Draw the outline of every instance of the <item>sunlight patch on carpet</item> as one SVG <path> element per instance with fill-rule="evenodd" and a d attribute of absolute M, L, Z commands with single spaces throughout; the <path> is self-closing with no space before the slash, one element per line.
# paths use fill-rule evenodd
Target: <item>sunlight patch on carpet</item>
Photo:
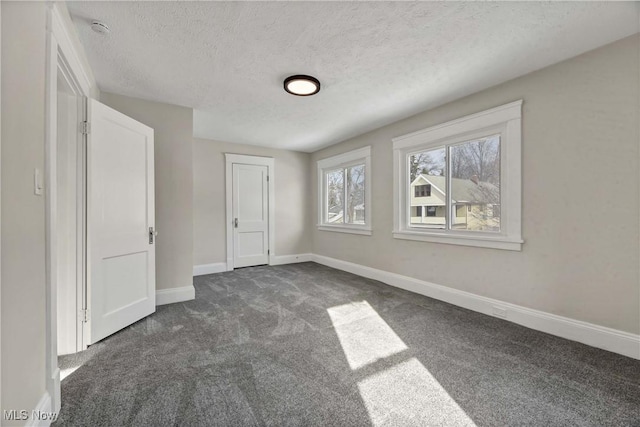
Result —
<path fill-rule="evenodd" d="M 370 376 L 358 383 L 359 392 L 366 407 L 373 425 L 384 425 L 391 421 L 395 424 L 402 425 L 439 425 L 476 426 L 465 412 L 421 363 L 415 358 L 411 358 L 388 369 Z"/>
<path fill-rule="evenodd" d="M 327 310 L 351 370 L 355 370 L 379 360 L 401 352 L 408 348 L 405 344 L 371 306 L 367 301 L 363 301 L 334 307 Z"/>
<path fill-rule="evenodd" d="M 359 381 L 357 385 L 373 426 L 392 424 L 403 425 L 441 425 L 476 426 L 471 419 L 418 359 L 412 357 L 388 368 L 375 373 Z M 407 345 L 366 301 L 362 301 L 329 308 L 328 312 L 350 368 L 355 371 L 375 362 L 408 350 Z"/>

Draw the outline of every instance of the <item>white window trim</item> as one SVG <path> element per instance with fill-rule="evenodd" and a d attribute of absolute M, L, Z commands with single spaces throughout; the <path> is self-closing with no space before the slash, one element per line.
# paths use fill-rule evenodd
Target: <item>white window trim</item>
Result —
<path fill-rule="evenodd" d="M 394 164 L 394 204 L 394 225 L 393 238 L 508 250 L 521 251 L 523 242 L 521 232 L 521 166 L 522 138 L 521 123 L 522 99 L 514 102 L 454 120 L 409 134 L 393 138 Z M 458 142 L 466 141 L 497 133 L 501 135 L 500 151 L 501 161 L 501 233 L 483 232 L 473 232 L 457 230 L 420 230 L 408 225 L 408 196 L 407 181 L 408 165 L 406 159 L 408 154 Z"/>
<path fill-rule="evenodd" d="M 320 160 L 317 163 L 318 191 L 318 216 L 317 229 L 321 231 L 328 231 L 364 235 L 372 235 L 371 182 L 372 175 L 371 170 L 371 146 L 365 147 Z M 324 184 L 324 173 L 327 171 L 364 163 L 365 167 L 365 224 L 341 224 L 333 225 L 324 222 L 324 201 L 326 198 L 326 190 Z"/>

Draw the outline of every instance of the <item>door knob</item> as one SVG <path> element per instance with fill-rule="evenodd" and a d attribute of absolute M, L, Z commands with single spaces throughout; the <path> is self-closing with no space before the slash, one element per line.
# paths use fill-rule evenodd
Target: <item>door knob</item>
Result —
<path fill-rule="evenodd" d="M 238 218 L 235 218 L 234 220 L 234 224 L 235 228 L 238 228 Z"/>

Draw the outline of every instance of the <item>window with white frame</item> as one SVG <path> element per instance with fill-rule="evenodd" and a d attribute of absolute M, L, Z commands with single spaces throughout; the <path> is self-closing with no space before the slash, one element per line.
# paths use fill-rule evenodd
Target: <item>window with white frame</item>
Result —
<path fill-rule="evenodd" d="M 521 120 L 522 100 L 435 126 L 393 139 L 394 159 L 394 238 L 513 250 L 521 250 L 522 241 L 521 234 Z"/>
<path fill-rule="evenodd" d="M 371 235 L 370 185 L 369 181 L 371 174 L 371 148 L 368 146 L 363 148 L 352 151 L 318 161 L 318 229 L 325 231 L 335 231 Z"/>

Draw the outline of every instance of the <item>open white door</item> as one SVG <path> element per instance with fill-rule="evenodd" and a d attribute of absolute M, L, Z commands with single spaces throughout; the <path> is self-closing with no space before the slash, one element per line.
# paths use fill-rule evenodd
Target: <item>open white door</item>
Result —
<path fill-rule="evenodd" d="M 87 342 L 92 344 L 137 321 L 155 311 L 155 285 L 154 134 L 152 129 L 94 100 L 89 100 L 88 116 L 90 125 L 87 147 L 87 292 L 88 320 L 86 330 L 89 334 Z"/>
<path fill-rule="evenodd" d="M 233 263 L 234 267 L 241 267 L 268 264 L 269 260 L 269 228 L 268 167 L 261 165 L 238 164 L 233 163 L 233 222 L 234 258 Z"/>

